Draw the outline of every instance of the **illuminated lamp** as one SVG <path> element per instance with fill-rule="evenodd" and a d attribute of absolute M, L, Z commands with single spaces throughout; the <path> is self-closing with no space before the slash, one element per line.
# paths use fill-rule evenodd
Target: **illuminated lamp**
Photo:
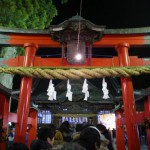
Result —
<path fill-rule="evenodd" d="M 67 44 L 67 51 L 66 49 L 67 53 L 67 60 L 69 64 L 85 64 L 86 62 L 86 47 L 85 42 L 81 41 L 79 41 L 79 44 L 77 40 L 72 40 L 74 41 L 68 41 Z"/>
<path fill-rule="evenodd" d="M 62 64 L 63 66 L 66 59 L 67 61 L 67 63 L 71 65 L 75 65 L 78 64 L 83 65 L 88 63 L 89 65 L 91 64 L 92 50 L 92 46 L 93 42 L 97 41 L 101 39 L 105 28 L 105 26 L 102 26 L 96 25 L 78 15 L 75 16 L 63 22 L 58 25 L 51 25 L 49 29 L 50 35 L 52 39 L 61 43 L 62 47 Z"/>
<path fill-rule="evenodd" d="M 82 55 L 79 53 L 78 52 L 75 56 L 75 58 L 78 62 L 79 61 L 82 59 Z"/>

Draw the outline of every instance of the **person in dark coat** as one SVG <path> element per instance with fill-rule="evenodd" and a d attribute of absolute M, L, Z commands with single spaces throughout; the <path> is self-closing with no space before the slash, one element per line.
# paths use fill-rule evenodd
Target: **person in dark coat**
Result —
<path fill-rule="evenodd" d="M 114 144 L 116 141 L 116 131 L 113 127 L 112 134 Z"/>
<path fill-rule="evenodd" d="M 39 129 L 38 134 L 38 139 L 31 142 L 30 149 L 31 150 L 51 150 L 51 149 L 53 145 L 55 132 L 52 128 L 48 127 L 43 127 Z"/>
<path fill-rule="evenodd" d="M 105 138 L 109 140 L 109 143 L 107 147 L 109 150 L 114 150 L 112 143 L 111 135 L 109 131 L 107 129 L 103 124 L 99 124 L 95 127 L 97 127 L 101 133 L 102 134 L 103 134 Z"/>
<path fill-rule="evenodd" d="M 72 140 L 71 135 L 72 135 L 72 131 L 70 127 L 70 123 L 67 121 L 66 121 L 62 123 L 59 129 L 62 134 L 64 142 L 65 141 L 66 142 L 70 142 Z"/>
<path fill-rule="evenodd" d="M 81 130 L 82 130 L 83 126 L 82 124 L 76 124 L 76 131 L 72 134 L 72 138 L 75 143 L 76 140 L 76 143 L 79 139 Z"/>
<path fill-rule="evenodd" d="M 7 150 L 29 150 L 29 149 L 26 145 L 19 142 L 16 142 L 14 143 L 7 148 Z"/>
<path fill-rule="evenodd" d="M 77 143 L 75 142 L 67 142 L 67 144 L 66 142 L 60 150 L 86 150 L 86 149 Z"/>
<path fill-rule="evenodd" d="M 87 126 L 89 127 L 86 127 L 81 131 L 79 140 L 78 141 L 79 144 L 87 150 L 95 150 L 100 149 L 100 145 L 101 143 L 100 138 L 101 140 L 100 133 L 96 127 L 92 126 Z"/>

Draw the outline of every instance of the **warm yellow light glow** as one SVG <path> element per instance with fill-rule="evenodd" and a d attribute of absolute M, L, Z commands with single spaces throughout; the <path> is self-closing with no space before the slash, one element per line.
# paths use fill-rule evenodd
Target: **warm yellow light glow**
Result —
<path fill-rule="evenodd" d="M 104 124 L 107 128 L 108 129 L 113 130 L 111 129 L 116 128 L 115 119 L 115 114 L 101 114 L 103 115 L 98 115 L 98 123 L 100 123 Z"/>
<path fill-rule="evenodd" d="M 75 57 L 75 59 L 79 61 L 80 60 L 82 59 L 82 55 L 79 53 L 77 53 Z"/>

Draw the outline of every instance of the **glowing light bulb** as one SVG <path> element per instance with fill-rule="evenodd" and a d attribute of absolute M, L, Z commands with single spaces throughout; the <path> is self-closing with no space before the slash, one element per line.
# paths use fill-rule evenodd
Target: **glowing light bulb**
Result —
<path fill-rule="evenodd" d="M 77 55 L 76 53 L 75 59 L 77 60 L 81 60 L 82 58 L 82 56 L 79 52 Z"/>

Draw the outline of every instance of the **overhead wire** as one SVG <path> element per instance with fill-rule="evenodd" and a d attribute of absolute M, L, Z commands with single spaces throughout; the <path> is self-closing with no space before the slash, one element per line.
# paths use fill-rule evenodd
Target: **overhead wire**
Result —
<path fill-rule="evenodd" d="M 81 15 L 82 11 L 82 0 L 80 2 L 80 9 L 79 16 L 80 14 L 79 19 L 78 30 L 78 32 L 77 41 L 78 39 L 77 44 L 77 54 L 79 52 L 79 48 L 80 36 L 81 25 L 80 18 L 82 14 Z"/>

